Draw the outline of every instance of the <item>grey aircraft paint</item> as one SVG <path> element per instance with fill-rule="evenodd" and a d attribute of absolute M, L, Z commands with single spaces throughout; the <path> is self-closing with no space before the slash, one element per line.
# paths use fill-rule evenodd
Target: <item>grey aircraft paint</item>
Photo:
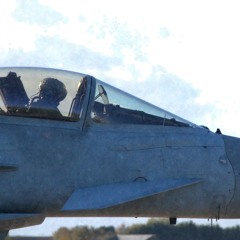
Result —
<path fill-rule="evenodd" d="M 0 133 L 0 223 L 1 239 L 5 238 L 7 232 L 11 229 L 40 224 L 46 217 L 63 216 L 132 216 L 180 218 L 240 218 L 238 206 L 240 199 L 240 164 L 239 159 L 240 139 L 212 132 L 205 128 L 196 125 L 166 111 L 141 100 L 88 75 L 60 70 L 39 68 L 16 68 L 0 68 Z M 62 82 L 67 90 L 67 96 L 62 100 L 61 95 L 63 90 L 59 87 L 56 91 L 55 86 L 39 84 L 45 78 L 54 78 Z M 58 97 L 58 103 L 53 106 L 54 99 Z M 50 102 L 44 101 L 44 95 L 51 100 Z"/>

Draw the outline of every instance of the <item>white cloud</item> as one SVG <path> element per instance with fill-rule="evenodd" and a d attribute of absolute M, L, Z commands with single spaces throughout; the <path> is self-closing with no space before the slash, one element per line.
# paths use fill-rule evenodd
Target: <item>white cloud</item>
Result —
<path fill-rule="evenodd" d="M 16 1 L 10 0 L 12 1 L 2 2 L 0 6 L 0 27 L 1 31 L 0 44 L 0 50 L 6 50 L 16 49 L 20 48 L 25 50 L 26 51 L 30 51 L 34 50 L 35 46 L 35 40 L 37 36 L 38 35 L 42 33 L 41 28 L 37 27 L 34 27 L 27 23 L 23 23 L 17 22 L 13 19 L 13 13 L 16 7 Z"/>

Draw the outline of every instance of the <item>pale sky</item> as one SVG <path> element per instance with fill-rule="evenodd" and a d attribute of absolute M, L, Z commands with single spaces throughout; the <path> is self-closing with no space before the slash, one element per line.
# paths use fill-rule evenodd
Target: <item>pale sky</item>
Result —
<path fill-rule="evenodd" d="M 224 134 L 240 136 L 240 129 L 238 125 L 240 121 L 239 86 L 240 73 L 238 64 L 240 59 L 240 6 L 238 0 L 170 0 L 166 1 L 156 0 L 100 0 L 90 0 L 86 1 L 76 0 L 0 0 L 0 26 L 1 30 L 0 45 L 0 66 L 38 66 L 65 69 L 89 74 L 178 115 L 197 124 L 208 126 L 213 132 L 219 127 Z M 42 232 L 56 225 L 57 220 L 46 220 L 42 227 Z M 112 219 L 89 219 L 86 224 L 101 222 L 111 225 Z M 67 225 L 70 221 L 81 223 L 81 219 L 58 220 Z M 17 234 L 19 231 L 11 231 Z"/>

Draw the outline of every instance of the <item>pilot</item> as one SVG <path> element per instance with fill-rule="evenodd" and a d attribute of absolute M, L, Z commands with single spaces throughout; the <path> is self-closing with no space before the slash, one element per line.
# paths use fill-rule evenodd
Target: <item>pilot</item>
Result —
<path fill-rule="evenodd" d="M 59 103 L 63 100 L 64 100 L 67 94 L 67 91 L 65 86 L 62 82 L 57 79 L 53 78 L 45 78 L 40 82 L 39 87 L 39 95 L 32 98 L 29 108 L 29 113 L 32 115 L 40 117 L 49 118 L 60 118 L 63 116 L 62 115 L 58 108 Z"/>

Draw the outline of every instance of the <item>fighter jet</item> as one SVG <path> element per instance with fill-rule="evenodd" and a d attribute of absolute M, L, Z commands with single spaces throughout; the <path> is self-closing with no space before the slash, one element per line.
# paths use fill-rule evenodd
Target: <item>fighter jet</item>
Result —
<path fill-rule="evenodd" d="M 160 108 L 135 97 L 87 74 L 53 69 L 38 68 L 10 67 L 0 69 L 0 178 L 0 236 L 3 240 L 9 230 L 42 223 L 45 217 L 83 217 L 87 216 L 98 217 L 165 217 L 170 219 L 171 223 L 175 223 L 177 218 L 205 218 L 228 219 L 240 217 L 239 205 L 240 201 L 240 139 L 223 135 L 220 131 L 212 132 L 206 127 L 199 126 Z"/>

